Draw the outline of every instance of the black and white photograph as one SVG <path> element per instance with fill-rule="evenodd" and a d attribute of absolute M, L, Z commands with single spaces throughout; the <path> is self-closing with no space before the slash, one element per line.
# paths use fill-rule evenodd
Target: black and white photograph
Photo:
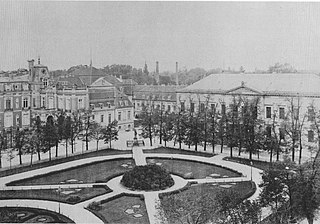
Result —
<path fill-rule="evenodd" d="M 234 1 L 76 1 L 0 0 L 0 223 L 157 224 L 320 224 L 320 2 Z"/>

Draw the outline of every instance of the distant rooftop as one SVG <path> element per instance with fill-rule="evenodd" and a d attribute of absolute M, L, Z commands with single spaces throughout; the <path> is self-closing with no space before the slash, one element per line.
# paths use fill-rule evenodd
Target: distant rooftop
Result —
<path fill-rule="evenodd" d="M 218 93 L 225 94 L 231 92 L 238 87 L 244 87 L 249 89 L 258 94 L 267 95 L 285 95 L 289 94 L 298 95 L 296 94 L 307 95 L 311 94 L 320 96 L 320 76 L 315 74 L 310 74 L 290 73 L 286 74 L 282 73 L 264 74 L 228 74 L 222 73 L 224 74 L 214 74 L 210 75 L 199 81 L 187 87 L 177 91 L 178 92 L 204 92 Z"/>

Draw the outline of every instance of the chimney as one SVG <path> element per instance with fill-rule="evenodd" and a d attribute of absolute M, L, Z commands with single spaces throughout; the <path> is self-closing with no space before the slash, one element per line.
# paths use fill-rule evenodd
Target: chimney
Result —
<path fill-rule="evenodd" d="M 34 60 L 32 59 L 33 60 L 28 60 L 29 68 L 30 71 L 34 66 Z"/>
<path fill-rule="evenodd" d="M 40 66 L 40 57 L 38 57 L 38 63 Z"/>
<path fill-rule="evenodd" d="M 159 63 L 160 62 L 156 61 L 156 74 L 159 74 Z"/>
<path fill-rule="evenodd" d="M 179 77 L 178 68 L 178 62 L 176 62 L 176 84 L 178 87 L 179 83 L 179 78 L 178 75 Z"/>

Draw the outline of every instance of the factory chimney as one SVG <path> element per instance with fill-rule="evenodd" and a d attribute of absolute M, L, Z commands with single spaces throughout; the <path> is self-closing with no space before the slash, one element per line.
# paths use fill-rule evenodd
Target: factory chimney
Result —
<path fill-rule="evenodd" d="M 178 87 L 179 83 L 179 79 L 178 66 L 178 62 L 176 62 L 176 84 Z"/>

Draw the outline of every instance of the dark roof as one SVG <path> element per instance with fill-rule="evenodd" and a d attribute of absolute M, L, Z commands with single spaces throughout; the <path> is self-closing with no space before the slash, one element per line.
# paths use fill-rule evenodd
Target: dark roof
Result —
<path fill-rule="evenodd" d="M 59 86 L 68 87 L 86 87 L 85 83 L 84 83 L 80 77 L 76 77 L 71 76 L 67 77 L 59 77 L 57 81 L 58 88 Z"/>

